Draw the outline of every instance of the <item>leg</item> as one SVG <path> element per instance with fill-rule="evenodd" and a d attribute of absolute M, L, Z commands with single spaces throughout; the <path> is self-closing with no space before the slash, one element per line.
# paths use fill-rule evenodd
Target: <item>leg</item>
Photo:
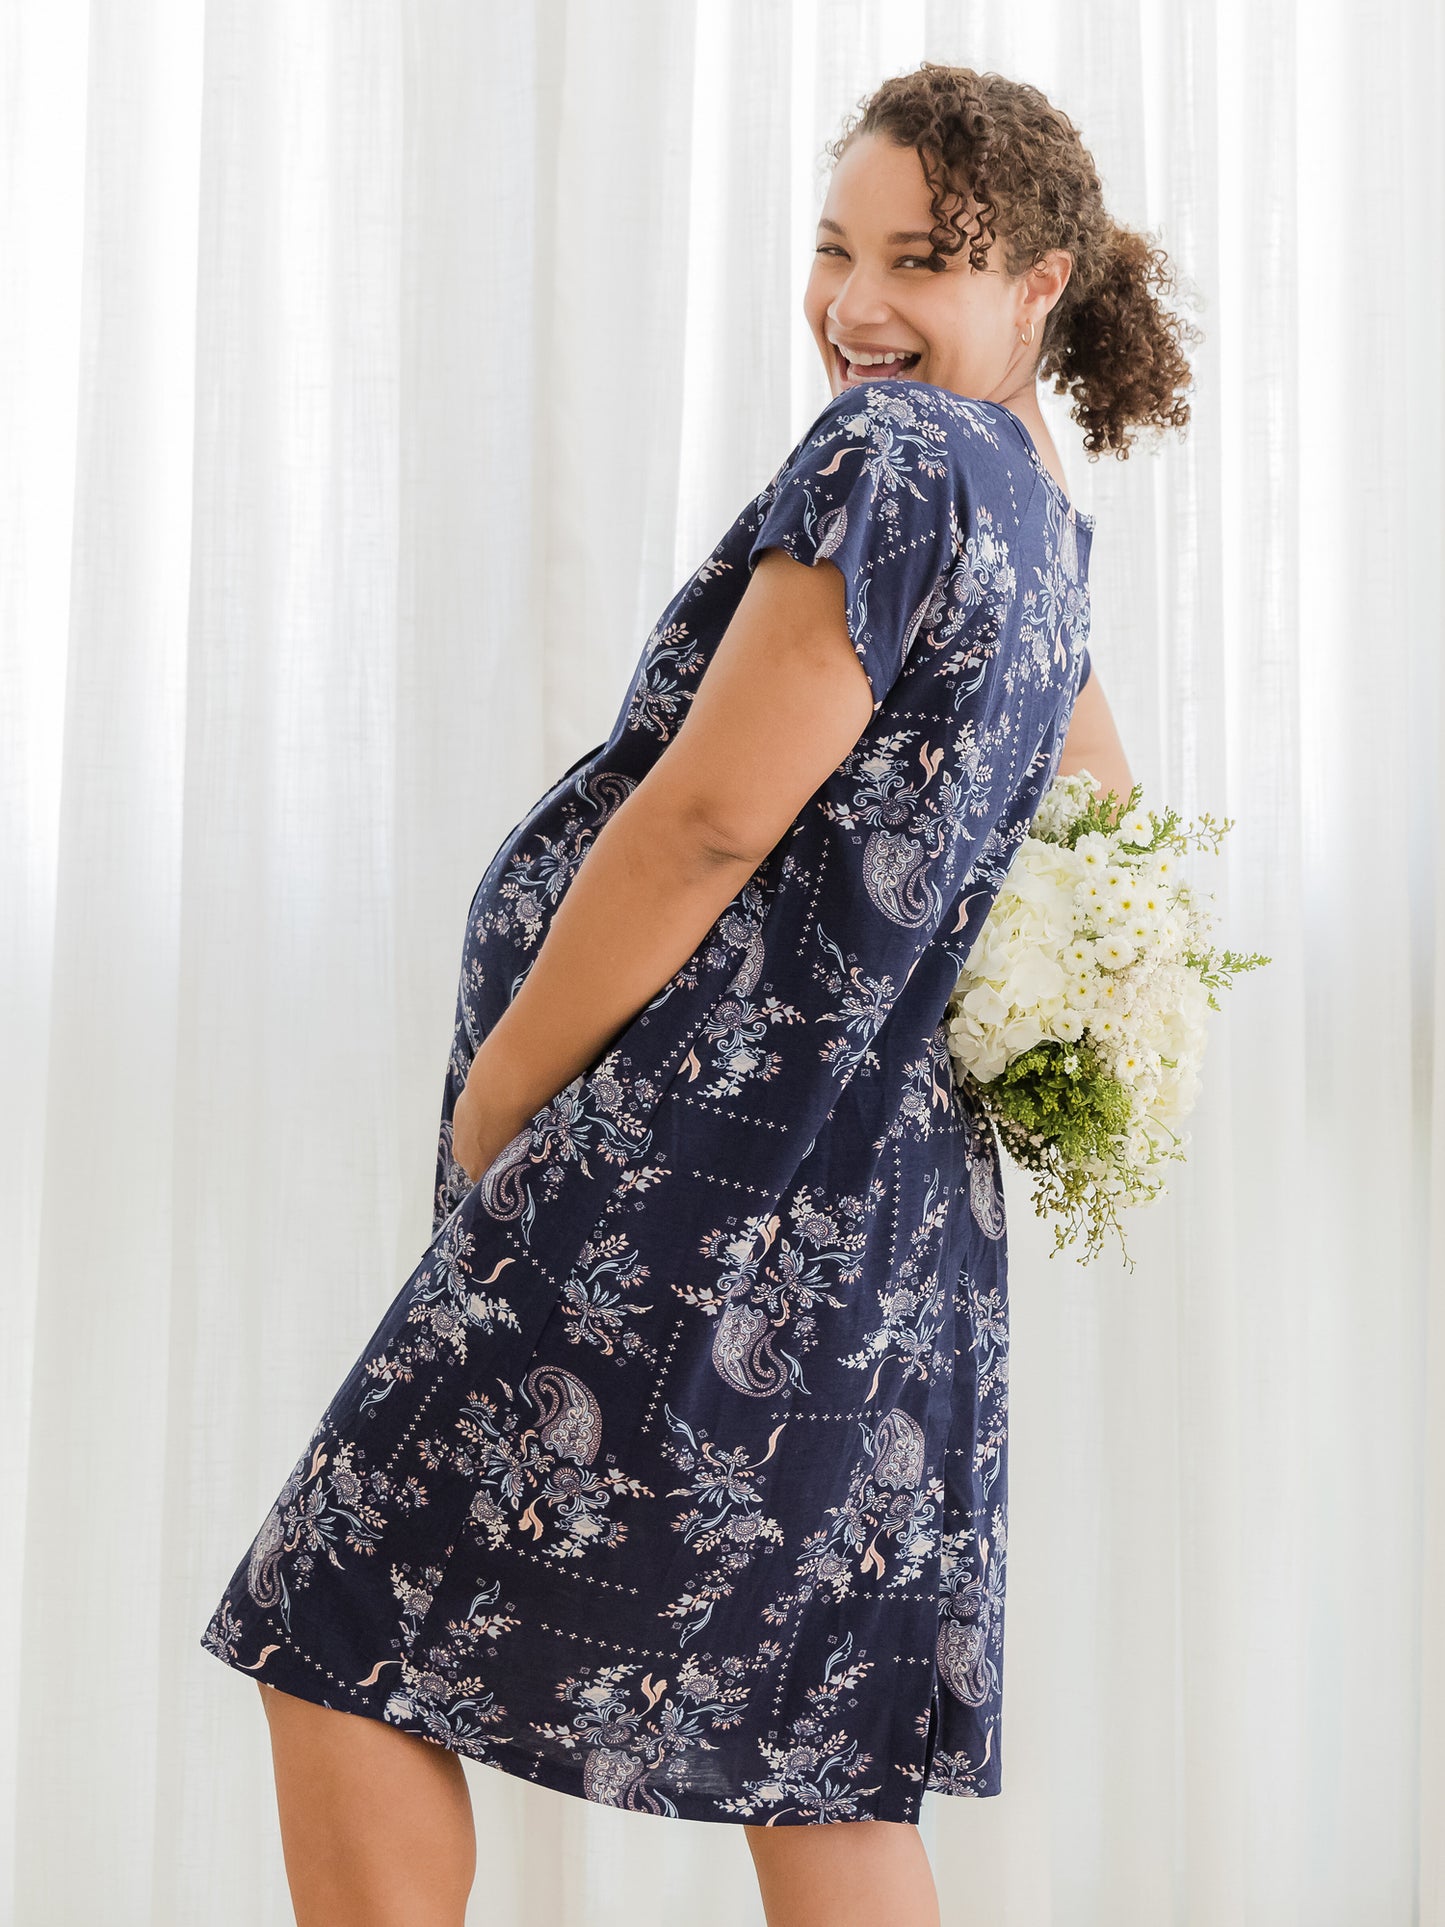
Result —
<path fill-rule="evenodd" d="M 285 1864 L 297 1927 L 462 1927 L 477 1860 L 470 1795 L 458 1756 L 442 1746 L 364 1716 L 319 1706 L 257 1681 L 269 1723 Z"/>
<path fill-rule="evenodd" d="M 756 1869 L 768 1927 L 939 1927 L 939 1904 L 926 1851 L 916 1825 L 881 1821 L 855 1821 L 789 1826 L 748 1825 L 745 1829 Z"/>

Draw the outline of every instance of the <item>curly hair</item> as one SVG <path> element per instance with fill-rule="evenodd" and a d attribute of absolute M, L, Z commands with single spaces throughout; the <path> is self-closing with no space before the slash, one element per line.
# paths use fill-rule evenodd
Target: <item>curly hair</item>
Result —
<path fill-rule="evenodd" d="M 1034 86 L 999 75 L 925 61 L 914 70 L 883 81 L 826 151 L 834 162 L 862 135 L 879 134 L 917 150 L 932 195 L 931 266 L 940 272 L 967 242 L 971 268 L 983 271 L 997 233 L 1008 274 L 1023 274 L 1052 249 L 1071 256 L 1070 277 L 1038 336 L 1034 377 L 1052 379 L 1055 393 L 1073 393 L 1072 418 L 1084 429 L 1084 448 L 1091 460 L 1106 450 L 1127 459 L 1135 427 L 1182 430 L 1189 420 L 1190 369 L 1183 347 L 1201 340 L 1200 331 L 1159 299 L 1179 286 L 1173 265 L 1150 235 L 1119 225 L 1105 208 L 1096 166 L 1073 121 Z M 977 217 L 972 235 L 961 216 L 971 201 Z"/>

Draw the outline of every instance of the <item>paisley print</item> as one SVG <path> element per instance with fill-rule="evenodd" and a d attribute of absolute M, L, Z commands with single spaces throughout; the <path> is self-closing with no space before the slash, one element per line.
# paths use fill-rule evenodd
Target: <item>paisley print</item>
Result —
<path fill-rule="evenodd" d="M 917 1818 L 925 1791 L 977 1797 L 999 1792 L 1007 1491 L 1007 1243 L 998 1144 L 984 1111 L 953 1083 L 943 1024 L 947 996 L 1052 777 L 1087 663 L 1089 518 L 1073 510 L 1010 410 L 910 380 L 876 379 L 836 395 L 656 621 L 608 735 L 547 789 L 492 857 L 468 908 L 437 1142 L 431 1240 L 328 1405 L 216 1603 L 201 1643 L 228 1666 L 307 1699 L 382 1720 L 557 1791 L 655 1816 L 776 1825 Z M 474 1184 L 452 1157 L 452 1113 L 474 1054 L 527 975 L 558 905 L 600 830 L 675 736 L 760 555 L 770 547 L 842 573 L 848 635 L 874 695 L 869 726 L 685 960 L 602 1056 L 540 1108 Z"/>

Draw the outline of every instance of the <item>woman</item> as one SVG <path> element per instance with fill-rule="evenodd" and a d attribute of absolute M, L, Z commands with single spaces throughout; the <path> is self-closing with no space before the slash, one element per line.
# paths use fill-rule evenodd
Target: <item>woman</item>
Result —
<path fill-rule="evenodd" d="M 461 1922 L 476 1855 L 460 1752 L 551 1788 L 636 1811 L 744 1825 L 771 1927 L 937 1922 L 937 1900 L 916 1823 L 924 1790 L 984 1797 L 999 1791 L 1006 1480 L 1006 1242 L 993 1129 L 951 1080 L 942 1021 L 947 995 L 1053 774 L 1082 767 L 1124 796 L 1131 778 L 1085 645 L 1092 519 L 1073 508 L 1035 397 L 1040 372 L 1065 370 L 1093 447 L 1123 451 L 1131 423 L 1182 421 L 1176 326 L 1148 289 L 1159 261 L 1110 221 L 1078 133 L 1033 88 L 929 64 L 882 87 L 837 147 L 804 308 L 832 390 L 811 430 L 658 620 L 608 739 L 556 782 L 498 850 L 471 904 L 442 1118 L 433 1242 L 337 1392 L 207 1626 L 202 1643 L 265 1687 L 288 1876 L 300 1922 Z"/>

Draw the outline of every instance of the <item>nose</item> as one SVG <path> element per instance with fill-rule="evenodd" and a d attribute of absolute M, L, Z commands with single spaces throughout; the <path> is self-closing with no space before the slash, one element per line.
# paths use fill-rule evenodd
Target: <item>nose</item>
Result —
<path fill-rule="evenodd" d="M 831 302 L 828 312 L 829 321 L 839 333 L 865 332 L 887 317 L 891 311 L 878 280 L 864 268 L 855 265 Z"/>

